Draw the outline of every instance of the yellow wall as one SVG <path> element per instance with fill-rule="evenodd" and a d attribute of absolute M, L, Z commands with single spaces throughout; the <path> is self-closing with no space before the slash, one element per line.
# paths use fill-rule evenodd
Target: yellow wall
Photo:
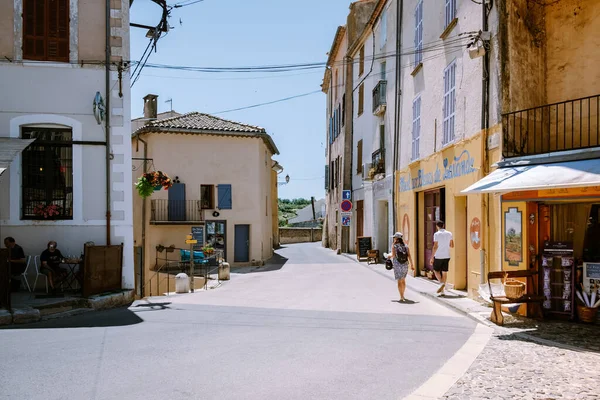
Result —
<path fill-rule="evenodd" d="M 453 233 L 455 246 L 452 250 L 448 281 L 454 284 L 456 289 L 469 289 L 469 295 L 474 296 L 479 284 L 480 249 L 484 249 L 483 236 L 485 219 L 482 213 L 482 195 L 464 195 L 460 192 L 482 178 L 482 135 L 478 134 L 469 139 L 447 147 L 427 158 L 414 163 L 407 168 L 397 173 L 397 224 L 407 239 L 410 250 L 420 270 L 424 267 L 425 260 L 424 251 L 424 192 L 439 188 L 445 188 L 445 218 L 446 228 Z M 479 247 L 477 250 L 471 241 L 470 226 L 476 217 L 480 222 Z"/>

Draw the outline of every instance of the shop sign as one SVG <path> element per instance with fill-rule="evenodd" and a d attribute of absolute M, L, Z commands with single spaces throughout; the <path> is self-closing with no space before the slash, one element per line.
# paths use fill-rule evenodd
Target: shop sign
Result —
<path fill-rule="evenodd" d="M 591 186 L 591 187 L 563 188 L 522 191 L 517 191 L 505 194 L 502 196 L 503 200 L 521 200 L 545 198 L 557 198 L 580 197 L 596 197 L 600 196 L 600 186 Z"/>
<path fill-rule="evenodd" d="M 471 157 L 469 151 L 465 149 L 458 157 L 454 157 L 453 160 L 445 159 L 441 170 L 437 164 L 435 171 L 426 171 L 423 169 L 419 169 L 415 177 L 400 177 L 400 192 L 404 192 L 417 189 L 470 174 L 476 171 L 475 165 L 475 159 Z"/>

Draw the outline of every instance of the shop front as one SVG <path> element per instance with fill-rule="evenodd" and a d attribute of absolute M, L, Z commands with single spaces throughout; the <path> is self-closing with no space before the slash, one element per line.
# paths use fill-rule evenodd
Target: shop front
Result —
<path fill-rule="evenodd" d="M 413 256 L 417 269 L 417 273 L 424 278 L 435 279 L 430 262 L 433 248 L 433 236 L 436 230 L 436 221 L 444 221 L 447 229 L 453 233 L 455 247 L 452 249 L 448 280 L 457 289 L 467 290 L 470 297 L 476 296 L 480 282 L 482 258 L 480 253 L 486 250 L 483 245 L 484 225 L 480 222 L 485 220 L 484 206 L 480 195 L 468 196 L 460 192 L 480 179 L 481 174 L 482 150 L 481 135 L 472 138 L 447 147 L 425 159 L 412 163 L 405 169 L 398 172 L 397 191 L 397 225 L 401 230 Z"/>
<path fill-rule="evenodd" d="M 501 198 L 502 232 L 501 236 L 502 270 L 521 270 L 530 269 L 538 272 L 535 287 L 527 288 L 528 292 L 542 295 L 544 299 L 542 306 L 545 316 L 559 319 L 578 320 L 581 306 L 589 304 L 599 297 L 600 279 L 600 159 L 592 159 L 559 163 L 519 166 L 503 166 L 464 191 L 468 193 L 496 192 Z M 521 306 L 520 313 L 526 314 L 526 306 Z"/>

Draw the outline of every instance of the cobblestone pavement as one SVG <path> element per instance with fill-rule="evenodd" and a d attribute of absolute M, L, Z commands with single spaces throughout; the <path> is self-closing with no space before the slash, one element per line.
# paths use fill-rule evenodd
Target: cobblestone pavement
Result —
<path fill-rule="evenodd" d="M 598 399 L 598 388 L 600 384 L 600 375 L 597 371 L 597 367 L 600 363 L 600 355 L 592 352 L 582 352 L 547 346 L 521 340 L 513 335 L 496 334 L 491 340 L 464 376 L 442 397 L 447 400 L 508 399 L 541 400 L 560 399 Z"/>
<path fill-rule="evenodd" d="M 572 347 L 576 347 L 586 351 L 590 351 L 600 353 L 600 325 L 594 323 L 593 325 L 580 323 L 553 321 L 550 320 L 538 321 L 531 319 L 510 316 L 505 319 L 505 332 L 525 334 L 534 338 L 548 340 Z"/>

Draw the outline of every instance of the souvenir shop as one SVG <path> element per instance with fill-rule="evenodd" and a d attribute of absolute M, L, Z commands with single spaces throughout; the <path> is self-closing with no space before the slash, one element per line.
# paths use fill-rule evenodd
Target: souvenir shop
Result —
<path fill-rule="evenodd" d="M 503 269 L 537 269 L 538 274 L 537 292 L 545 297 L 542 307 L 546 317 L 571 320 L 584 319 L 582 305 L 594 309 L 600 297 L 600 187 L 583 187 L 542 190 L 517 191 L 502 195 L 503 232 L 502 236 L 503 262 Z"/>

